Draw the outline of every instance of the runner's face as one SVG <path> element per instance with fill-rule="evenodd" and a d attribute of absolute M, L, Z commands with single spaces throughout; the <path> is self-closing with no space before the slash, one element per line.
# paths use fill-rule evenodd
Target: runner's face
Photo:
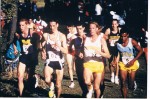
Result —
<path fill-rule="evenodd" d="M 112 23 L 112 27 L 113 29 L 118 27 L 118 22 L 117 21 L 113 21 Z"/>
<path fill-rule="evenodd" d="M 58 28 L 58 23 L 54 22 L 50 22 L 50 28 L 52 32 L 55 32 Z"/>
<path fill-rule="evenodd" d="M 80 36 L 84 33 L 84 30 L 85 28 L 81 26 L 77 26 L 77 32 L 78 32 Z"/>
<path fill-rule="evenodd" d="M 29 19 L 29 23 L 32 23 L 33 22 L 32 19 Z"/>
<path fill-rule="evenodd" d="M 73 27 L 69 26 L 67 28 L 69 33 L 73 33 Z"/>
<path fill-rule="evenodd" d="M 127 40 L 129 36 L 127 33 L 123 33 L 121 36 L 123 42 L 124 44 Z"/>
<path fill-rule="evenodd" d="M 26 25 L 25 21 L 21 21 L 20 24 L 21 33 L 22 32 L 24 32 L 27 28 L 27 23 Z"/>
<path fill-rule="evenodd" d="M 98 30 L 98 29 L 95 24 L 90 24 L 90 34 L 93 35 L 97 34 Z"/>

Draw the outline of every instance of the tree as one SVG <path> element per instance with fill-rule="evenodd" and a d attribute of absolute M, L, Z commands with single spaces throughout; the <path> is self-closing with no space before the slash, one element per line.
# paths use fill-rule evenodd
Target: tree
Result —
<path fill-rule="evenodd" d="M 0 31 L 2 35 L 2 38 L 0 42 L 0 59 L 2 59 L 2 58 L 5 54 L 8 46 L 12 43 L 14 36 L 15 31 L 16 33 L 17 18 L 17 14 L 18 8 L 16 7 L 18 7 L 17 3 L 18 5 L 18 0 L 2 0 L 1 3 L 1 9 L 3 13 L 4 11 L 5 15 L 5 19 L 4 17 L 5 22 L 4 26 L 1 30 L 0 28 L 1 31 Z M 0 60 L 0 70 L 1 72 L 2 64 L 2 60 Z"/>

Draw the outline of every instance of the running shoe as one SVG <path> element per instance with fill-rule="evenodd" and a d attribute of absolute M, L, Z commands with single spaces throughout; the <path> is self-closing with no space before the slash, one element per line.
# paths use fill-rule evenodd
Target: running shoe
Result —
<path fill-rule="evenodd" d="M 119 86 L 119 80 L 118 76 L 115 76 L 115 84 L 118 84 Z"/>
<path fill-rule="evenodd" d="M 103 94 L 100 98 L 102 99 L 103 98 Z"/>
<path fill-rule="evenodd" d="M 36 82 L 35 83 L 35 88 L 37 88 L 38 84 L 38 75 L 35 75 Z"/>
<path fill-rule="evenodd" d="M 134 92 L 137 88 L 137 84 L 135 80 L 134 83 Z"/>
<path fill-rule="evenodd" d="M 93 85 L 91 89 L 90 88 L 86 96 L 88 98 L 92 98 L 93 90 Z"/>
<path fill-rule="evenodd" d="M 74 88 L 75 85 L 74 82 L 71 82 L 70 86 L 68 87 L 70 88 Z"/>
<path fill-rule="evenodd" d="M 115 82 L 114 77 L 115 76 L 111 76 L 111 82 L 114 83 Z"/>
<path fill-rule="evenodd" d="M 54 84 L 52 81 L 51 84 L 49 92 L 48 91 L 49 98 L 55 98 L 55 92 L 54 89 L 55 91 Z"/>

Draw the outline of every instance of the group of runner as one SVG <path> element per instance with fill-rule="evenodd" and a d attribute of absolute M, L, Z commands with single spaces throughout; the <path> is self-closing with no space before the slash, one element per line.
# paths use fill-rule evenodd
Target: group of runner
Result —
<path fill-rule="evenodd" d="M 69 32 L 66 37 L 66 35 L 58 30 L 59 26 L 59 22 L 54 19 L 50 20 L 48 25 L 43 25 L 42 28 L 49 26 L 50 32 L 40 32 L 40 33 L 35 30 L 31 31 L 31 27 L 29 27 L 28 20 L 22 18 L 19 22 L 21 32 L 16 34 L 17 38 L 20 42 L 21 48 L 21 55 L 19 59 L 19 64 L 17 69 L 18 71 L 18 80 L 19 96 L 23 96 L 24 84 L 23 82 L 26 70 L 28 73 L 28 81 L 32 81 L 29 79 L 35 76 L 35 69 L 38 64 L 38 56 L 40 51 L 41 57 L 45 61 L 44 68 L 44 75 L 45 81 L 49 87 L 49 91 L 48 93 L 51 98 L 55 97 L 59 98 L 61 96 L 62 88 L 62 84 L 64 69 L 64 56 L 68 64 L 69 73 L 71 81 L 70 89 L 75 87 L 73 80 L 73 73 L 72 69 L 74 68 L 78 77 L 78 81 L 83 93 L 82 94 L 83 97 L 91 98 L 94 90 L 94 97 L 99 98 L 103 96 L 104 79 L 105 65 L 105 60 L 108 59 L 110 67 L 111 75 L 111 81 L 116 84 L 120 84 L 123 93 L 123 97 L 127 97 L 127 75 L 129 72 L 130 81 L 129 88 L 134 90 L 136 85 L 135 78 L 136 72 L 139 67 L 138 58 L 142 55 L 143 51 L 137 41 L 129 37 L 129 33 L 126 28 L 119 28 L 118 20 L 114 19 L 112 21 L 112 27 L 108 28 L 103 34 L 102 31 L 102 27 L 96 22 L 89 22 L 89 33 L 85 33 L 85 25 L 81 22 L 77 22 L 77 24 L 73 26 L 66 26 Z M 138 53 L 134 57 L 134 48 L 138 49 Z M 15 54 L 17 54 L 17 50 L 14 43 Z M 56 76 L 52 75 L 55 74 Z"/>

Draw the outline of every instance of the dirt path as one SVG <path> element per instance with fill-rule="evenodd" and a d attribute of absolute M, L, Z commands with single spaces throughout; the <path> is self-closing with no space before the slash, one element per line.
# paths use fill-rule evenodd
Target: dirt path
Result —
<path fill-rule="evenodd" d="M 145 62 L 143 57 L 140 57 L 139 62 L 140 60 L 140 68 L 138 72 L 137 71 L 136 81 L 138 86 L 137 90 L 133 92 L 131 91 L 129 91 L 129 97 L 132 98 L 146 98 L 147 96 L 147 75 Z M 7 75 L 1 74 L 0 79 L 0 97 L 17 97 L 18 90 L 17 87 L 17 79 L 15 76 L 12 78 L 8 78 Z M 62 88 L 63 88 L 61 97 L 64 98 L 81 98 L 81 89 L 78 83 L 76 74 L 74 75 L 75 87 L 74 89 L 71 89 L 68 87 L 70 83 L 70 81 L 68 73 L 67 64 L 65 64 L 64 73 L 64 78 L 62 82 Z M 110 81 L 110 73 L 108 67 L 108 65 L 105 70 L 105 83 L 104 98 L 120 98 L 122 97 L 119 85 L 113 84 Z M 26 89 L 25 92 L 25 97 L 48 97 L 47 93 L 48 91 L 48 87 L 43 80 L 40 80 L 39 82 L 39 86 L 35 89 Z M 37 72 L 40 76 L 41 74 L 41 79 L 43 79 L 43 63 L 40 59 L 39 64 L 36 69 L 36 74 Z M 34 83 L 34 78 L 33 81 Z"/>

